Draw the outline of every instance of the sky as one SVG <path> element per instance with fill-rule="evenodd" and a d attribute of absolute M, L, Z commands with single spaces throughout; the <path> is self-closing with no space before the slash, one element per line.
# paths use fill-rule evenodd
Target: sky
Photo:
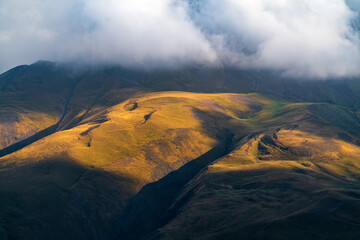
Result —
<path fill-rule="evenodd" d="M 179 68 L 188 66 L 229 67 L 244 69 L 262 69 L 279 71 L 288 76 L 306 78 L 334 78 L 360 76 L 360 0 L 167 0 L 63 0 L 59 1 L 47 0 L 0 0 L 0 73 L 21 64 L 29 64 L 39 60 L 46 60 L 60 62 L 70 62 L 90 64 L 118 64 L 128 67 L 135 67 L 148 69 L 171 68 Z"/>

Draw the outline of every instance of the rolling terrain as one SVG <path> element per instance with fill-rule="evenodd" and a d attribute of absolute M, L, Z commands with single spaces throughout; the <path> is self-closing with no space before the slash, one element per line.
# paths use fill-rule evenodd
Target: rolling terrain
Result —
<path fill-rule="evenodd" d="M 71 68 L 48 62 L 40 62 L 27 66 L 21 66 L 4 73 L 0 77 L 0 239 L 290 239 L 358 239 L 360 235 L 360 123 L 359 109 L 360 81 L 355 79 L 324 81 L 305 81 L 285 79 L 274 73 L 241 71 L 228 69 L 191 69 L 149 72 L 113 67 L 93 69 Z"/>

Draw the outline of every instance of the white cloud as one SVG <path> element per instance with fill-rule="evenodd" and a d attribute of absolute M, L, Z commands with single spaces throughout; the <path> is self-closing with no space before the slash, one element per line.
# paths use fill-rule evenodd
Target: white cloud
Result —
<path fill-rule="evenodd" d="M 220 42 L 213 45 L 221 50 L 217 51 L 223 62 L 237 66 L 251 68 L 265 68 L 283 70 L 288 74 L 297 76 L 324 77 L 332 76 L 336 77 L 356 75 L 360 75 L 360 57 L 358 32 L 354 32 L 350 26 L 352 20 L 356 19 L 358 13 L 352 12 L 343 0 L 319 0 L 315 1 L 311 0 L 294 1 L 290 0 L 244 0 L 240 1 L 234 0 L 209 0 L 200 4 L 200 13 L 196 14 L 196 23 L 210 36 L 222 37 Z"/>
<path fill-rule="evenodd" d="M 127 66 L 150 67 L 172 67 L 187 64 L 224 65 L 248 68 L 281 70 L 290 75 L 316 77 L 336 77 L 360 75 L 360 53 L 359 34 L 353 26 L 359 23 L 358 11 L 360 7 L 356 0 L 271 0 L 131 0 L 65 0 L 56 2 L 48 0 L 0 0 L 0 71 L 20 64 L 33 62 L 40 59 L 58 61 L 81 61 L 91 63 L 117 63 Z"/>
<path fill-rule="evenodd" d="M 50 0 L 9 0 L 0 2 L 0 32 L 5 34 L 0 38 L 0 69 L 4 70 L 9 67 L 24 63 L 30 63 L 39 59 L 61 61 L 75 60 L 106 63 L 118 63 L 129 66 L 142 66 L 149 67 L 160 66 L 169 67 L 188 63 L 213 64 L 217 61 L 217 55 L 209 42 L 194 25 L 186 14 L 187 5 L 183 2 L 175 3 L 170 0 L 87 0 L 65 0 L 58 2 Z"/>

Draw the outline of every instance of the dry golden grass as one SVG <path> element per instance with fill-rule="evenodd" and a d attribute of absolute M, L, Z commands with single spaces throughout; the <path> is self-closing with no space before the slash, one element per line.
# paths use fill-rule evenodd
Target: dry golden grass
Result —
<path fill-rule="evenodd" d="M 271 100 L 257 94 L 202 94 L 183 92 L 162 92 L 142 94 L 108 109 L 106 117 L 108 120 L 102 123 L 89 122 L 65 131 L 58 132 L 2 159 L 2 165 L 12 164 L 19 165 L 49 159 L 59 158 L 70 159 L 88 168 L 95 168 L 123 175 L 144 182 L 154 181 L 162 177 L 171 169 L 177 169 L 188 161 L 201 155 L 216 145 L 217 141 L 211 133 L 206 125 L 215 124 L 217 128 L 233 128 L 234 133 L 240 135 L 245 129 L 237 130 L 236 126 L 245 126 L 247 132 L 265 129 L 273 129 L 286 126 L 291 123 L 300 122 L 299 130 L 282 129 L 276 133 L 278 143 L 283 147 L 291 150 L 283 150 L 275 146 L 266 146 L 267 154 L 259 154 L 259 143 L 264 134 L 259 134 L 242 143 L 239 148 L 211 167 L 215 171 L 239 170 L 243 165 L 250 164 L 255 168 L 271 164 L 275 166 L 294 165 L 304 167 L 301 163 L 310 161 L 320 165 L 330 161 L 334 172 L 335 165 L 332 161 L 341 159 L 345 165 L 353 162 L 349 160 L 359 158 L 358 147 L 340 140 L 336 140 L 327 129 L 318 128 L 316 124 L 301 120 L 308 114 L 306 107 L 309 103 L 288 104 Z M 209 119 L 197 114 L 196 111 L 207 112 Z M 40 122 L 42 115 L 32 114 L 33 118 Z M 45 126 L 53 122 L 41 121 Z M 211 116 L 218 119 L 214 122 L 210 121 Z M 344 163 L 345 159 L 350 162 Z M 145 116 L 149 117 L 146 121 Z"/>
<path fill-rule="evenodd" d="M 58 132 L 38 141 L 23 149 L 1 159 L 1 165 L 21 165 L 51 159 L 69 159 L 88 168 L 93 168 L 123 175 L 143 183 L 156 180 L 162 177 L 172 170 L 180 167 L 187 162 L 205 153 L 217 144 L 217 140 L 211 132 L 203 123 L 207 121 L 206 117 L 195 114 L 194 109 L 213 115 L 228 116 L 227 121 L 239 124 L 240 120 L 236 117 L 235 113 L 250 111 L 253 105 L 260 106 L 251 96 L 236 94 L 201 94 L 181 92 L 162 92 L 160 93 L 150 93 L 130 99 L 107 110 L 106 121 L 102 123 L 86 123 L 68 130 Z M 220 118 L 213 127 L 232 126 Z M 129 104 L 136 103 L 136 107 L 128 108 Z M 150 114 L 149 118 L 145 121 L 145 116 Z"/>
<path fill-rule="evenodd" d="M 297 129 L 295 130 L 282 129 L 276 133 L 276 145 L 269 144 L 265 145 L 267 152 L 264 154 L 259 151 L 259 143 L 264 145 L 261 141 L 266 134 L 260 134 L 248 140 L 222 159 L 210 167 L 210 172 L 243 171 L 271 168 L 278 168 L 291 169 L 295 168 L 306 169 L 310 169 L 317 172 L 322 172 L 350 180 L 357 181 L 360 175 L 360 147 L 356 145 L 337 139 L 329 137 L 323 137 L 316 134 L 303 131 Z"/>

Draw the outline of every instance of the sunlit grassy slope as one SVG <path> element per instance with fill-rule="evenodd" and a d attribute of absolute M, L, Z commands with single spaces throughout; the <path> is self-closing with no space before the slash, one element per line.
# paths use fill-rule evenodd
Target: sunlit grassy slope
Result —
<path fill-rule="evenodd" d="M 84 67 L 75 68 L 44 61 L 41 61 L 28 66 L 20 66 L 10 70 L 0 76 L 0 129 L 1 133 L 0 149 L 22 140 L 54 124 L 63 117 L 57 129 L 67 129 L 77 124 L 84 116 L 94 114 L 93 105 L 98 104 L 106 106 L 113 106 L 127 99 L 132 93 L 123 94 L 123 89 L 136 87 L 152 91 L 167 91 L 171 90 L 197 92 L 232 92 L 243 93 L 256 92 L 264 94 L 280 99 L 299 102 L 324 102 L 337 104 L 358 109 L 360 105 L 360 88 L 357 80 L 337 81 L 310 81 L 286 80 L 275 73 L 267 72 L 242 71 L 233 69 L 199 69 L 195 68 L 167 71 L 156 71 L 150 72 L 113 67 L 89 69 Z"/>
<path fill-rule="evenodd" d="M 349 84 L 314 82 L 307 88 L 305 83 L 298 82 L 288 83 L 262 73 L 232 72 L 210 70 L 154 73 L 150 74 L 115 68 L 90 72 L 73 72 L 48 63 L 37 64 L 17 68 L 0 76 L 0 149 L 33 135 L 54 125 L 53 130 L 40 139 L 12 153 L 0 158 L 0 235 L 13 239 L 209 239 L 353 239 L 359 236 L 360 190 L 360 127 L 357 92 L 348 88 L 358 86 L 354 81 Z M 192 173 L 196 176 L 189 183 L 178 180 L 179 176 L 190 177 Z M 118 231 L 120 223 L 132 231 Z M 202 167 L 216 160 L 202 172 Z M 223 156 L 217 160 L 220 151 Z"/>
<path fill-rule="evenodd" d="M 253 127 L 246 122 L 247 113 L 250 117 L 263 108 L 263 100 L 258 101 L 256 95 L 222 94 L 201 94 L 181 92 L 163 92 L 161 93 L 143 93 L 107 109 L 99 122 L 97 117 L 84 118 L 81 123 L 75 127 L 52 134 L 14 153 L 1 158 L 1 165 L 3 180 L 6 184 L 0 184 L 1 191 L 5 193 L 0 198 L 5 207 L 0 214 L 9 220 L 3 222 L 6 228 L 14 229 L 11 233 L 21 238 L 30 231 L 31 227 L 21 226 L 29 219 L 47 227 L 43 219 L 50 219 L 52 227 L 53 221 L 69 221 L 68 216 L 63 216 L 56 220 L 53 211 L 58 212 L 48 202 L 52 197 L 65 198 L 62 194 L 79 194 L 84 191 L 91 196 L 78 201 L 88 201 L 89 207 L 95 212 L 102 208 L 108 208 L 106 201 L 117 202 L 117 206 L 107 210 L 107 214 L 96 221 L 104 221 L 120 211 L 126 200 L 148 182 L 155 181 L 216 146 L 224 129 L 231 129 L 234 135 L 239 138 L 249 133 Z M 112 194 L 117 195 L 112 199 L 108 199 L 104 202 L 97 202 L 98 198 L 107 193 L 108 189 L 97 189 L 93 192 L 93 184 L 99 185 L 106 184 L 114 177 L 112 185 L 118 187 Z M 25 208 L 22 204 L 30 204 L 28 208 L 35 209 L 42 201 L 43 207 L 35 213 Z M 70 205 L 59 210 L 69 211 L 73 208 L 71 200 Z M 100 178 L 91 178 L 94 173 L 101 174 Z M 10 203 L 14 193 L 18 201 Z M 26 175 L 23 184 L 19 181 Z M 65 222 L 64 227 L 71 228 Z M 94 106 L 95 109 L 102 106 Z"/>
<path fill-rule="evenodd" d="M 244 119 L 237 117 L 261 110 L 262 103 L 256 101 L 254 96 L 231 94 L 200 94 L 181 92 L 164 92 L 143 94 L 108 109 L 102 118 L 104 122 L 91 121 L 91 119 L 83 119 L 84 123 L 70 129 L 55 133 L 21 150 L 2 159 L 3 164 L 16 162 L 16 166 L 51 158 L 69 158 L 88 168 L 95 168 L 127 175 L 146 182 L 158 179 L 171 170 L 179 167 L 188 161 L 206 152 L 216 145 L 216 139 L 221 129 L 234 128 L 237 134 L 247 133 L 251 127 Z M 154 173 L 155 169 L 160 173 Z"/>

